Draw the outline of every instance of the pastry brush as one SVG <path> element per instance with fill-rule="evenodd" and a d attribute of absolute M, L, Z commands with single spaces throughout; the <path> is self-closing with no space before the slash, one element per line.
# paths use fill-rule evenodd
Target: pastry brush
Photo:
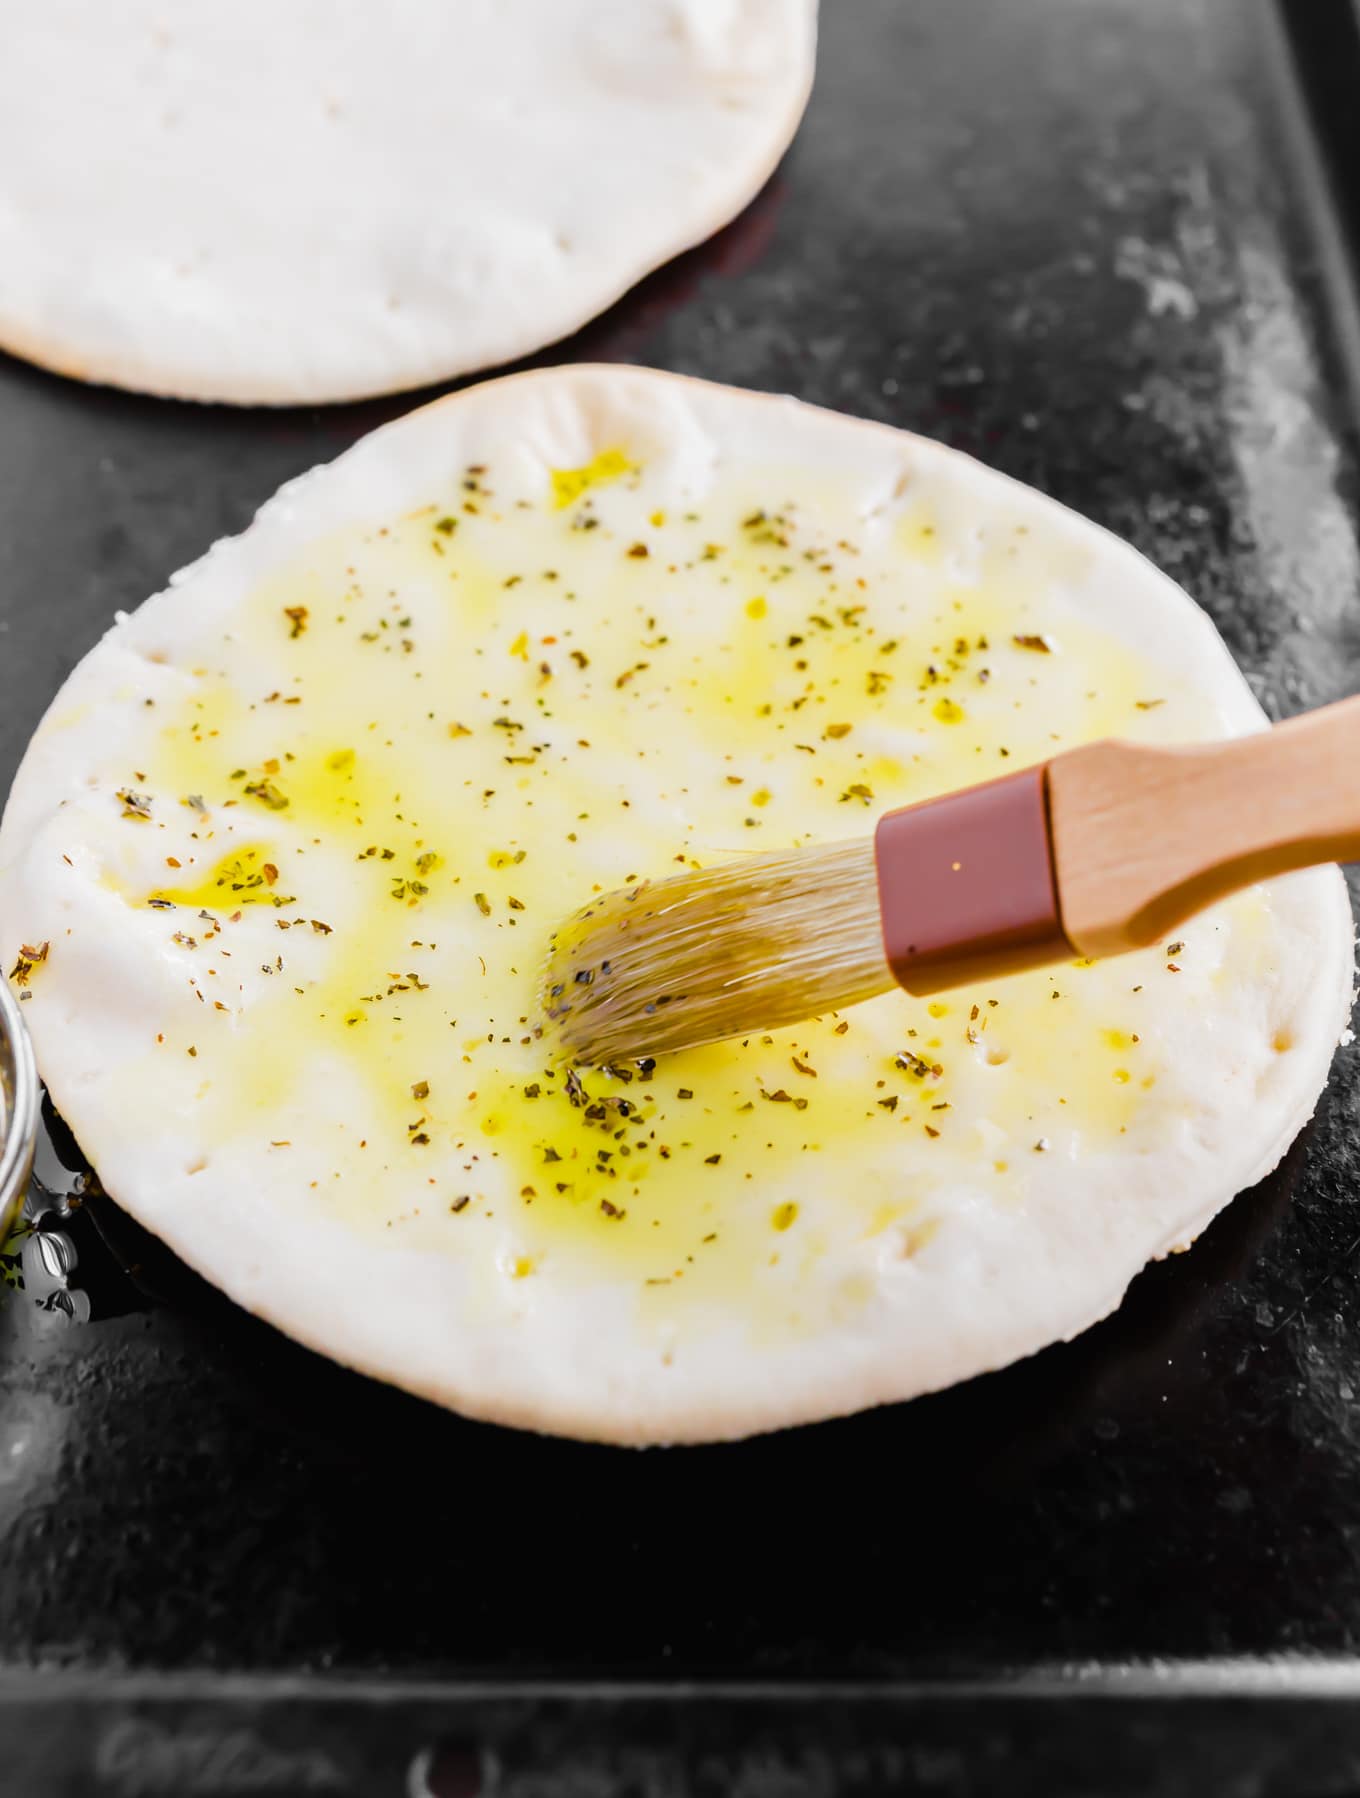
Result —
<path fill-rule="evenodd" d="M 987 783 L 886 813 L 866 838 L 757 854 L 599 895 L 554 933 L 541 985 L 542 1029 L 568 1059 L 587 1065 L 609 1065 L 784 1026 L 873 997 L 896 984 L 918 996 L 1076 957 L 1106 957 L 1149 945 L 1204 908 L 1253 882 L 1319 863 L 1360 858 L 1360 702 L 1357 696 L 1246 737 L 1176 748 L 1103 740 Z"/>

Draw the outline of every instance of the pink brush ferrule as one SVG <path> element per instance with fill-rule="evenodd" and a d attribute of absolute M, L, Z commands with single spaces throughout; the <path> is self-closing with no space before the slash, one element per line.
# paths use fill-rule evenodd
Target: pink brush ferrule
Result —
<path fill-rule="evenodd" d="M 896 980 L 907 992 L 923 995 L 1075 956 L 1062 930 L 1053 859 L 1043 765 L 887 814 L 878 823 L 875 839 L 878 890 L 886 958 Z"/>

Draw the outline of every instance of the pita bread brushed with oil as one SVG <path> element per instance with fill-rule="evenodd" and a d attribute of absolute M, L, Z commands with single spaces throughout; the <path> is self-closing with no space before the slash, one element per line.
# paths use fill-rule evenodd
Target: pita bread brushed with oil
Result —
<path fill-rule="evenodd" d="M 592 892 L 759 845 L 844 838 L 885 808 L 1037 760 L 1091 736 L 1176 742 L 1260 730 L 1263 714 L 1204 613 L 1131 548 L 1038 494 L 926 439 L 783 400 L 634 369 L 578 367 L 492 381 L 415 412 L 281 490 L 240 537 L 220 544 L 89 650 L 35 734 L 0 822 L 0 938 L 52 1097 L 115 1199 L 241 1304 L 333 1358 L 480 1418 L 627 1444 L 731 1438 L 910 1397 L 1010 1362 L 1101 1318 L 1147 1261 L 1189 1243 L 1236 1193 L 1270 1171 L 1314 1108 L 1351 1005 L 1352 925 L 1338 871 L 1317 869 L 1240 894 L 1138 954 L 1013 977 L 923 1002 L 898 992 L 797 1027 L 579 1078 L 547 1061 L 531 1012 L 549 932 Z"/>

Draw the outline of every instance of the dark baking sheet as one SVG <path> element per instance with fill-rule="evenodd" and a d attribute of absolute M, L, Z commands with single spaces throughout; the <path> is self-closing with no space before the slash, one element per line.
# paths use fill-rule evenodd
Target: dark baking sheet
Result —
<path fill-rule="evenodd" d="M 639 1455 L 539 1441 L 459 1421 L 316 1360 L 221 1300 L 97 1196 L 46 1223 L 79 1253 L 74 1273 L 0 1305 L 0 1793 L 402 1792 L 417 1753 L 442 1739 L 445 1792 L 1139 1792 L 1344 1793 L 1360 1789 L 1360 1235 L 1357 1055 L 1343 1051 L 1319 1114 L 1273 1179 L 1235 1204 L 1193 1251 L 1145 1273 L 1116 1317 L 1073 1344 L 934 1400 L 738 1447 Z M 777 390 L 936 434 L 1131 537 L 1207 606 L 1269 708 L 1287 712 L 1360 686 L 1356 342 L 1348 101 L 1360 117 L 1360 53 L 1348 0 L 826 0 L 817 91 L 793 152 L 745 216 L 543 360 L 627 359 Z M 163 404 L 84 388 L 0 358 L 0 791 L 53 689 L 118 608 L 134 605 L 295 474 L 412 402 L 269 414 Z M 57 1191 L 78 1187 L 74 1157 L 58 1136 L 41 1169 Z"/>

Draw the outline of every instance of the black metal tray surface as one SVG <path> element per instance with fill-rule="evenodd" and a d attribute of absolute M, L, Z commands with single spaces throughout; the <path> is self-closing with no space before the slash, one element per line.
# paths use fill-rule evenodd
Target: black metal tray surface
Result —
<path fill-rule="evenodd" d="M 1360 1791 L 1360 1115 L 1356 1052 L 1344 1050 L 1316 1119 L 1269 1182 L 1238 1200 L 1191 1252 L 1144 1273 L 1118 1315 L 1076 1342 L 932 1400 L 739 1446 L 644 1455 L 542 1441 L 460 1421 L 315 1358 L 222 1300 L 85 1184 L 73 1146 L 55 1125 L 39 1170 L 52 1194 L 22 1293 L 0 1303 L 0 1791 L 15 1798 L 88 1793 L 933 1792 L 1342 1794 Z M 628 359 L 798 395 L 940 436 L 1129 536 L 1206 606 L 1273 712 L 1319 703 L 1360 685 L 1356 341 L 1347 156 L 1360 112 L 1360 38 L 1345 0 L 825 0 L 818 88 L 791 155 L 744 216 L 543 360 Z M 167 404 L 86 388 L 0 358 L 0 791 L 54 688 L 112 618 L 250 515 L 277 485 L 413 402 L 270 414 Z"/>

